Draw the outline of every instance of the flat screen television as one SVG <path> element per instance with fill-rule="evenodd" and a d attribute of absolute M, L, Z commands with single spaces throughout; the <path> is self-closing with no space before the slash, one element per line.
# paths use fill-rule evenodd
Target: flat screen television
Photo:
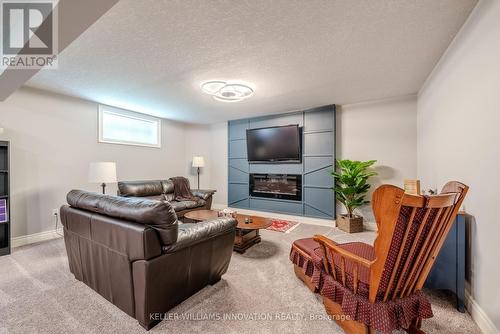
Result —
<path fill-rule="evenodd" d="M 251 163 L 301 163 L 301 132 L 298 125 L 288 125 L 286 126 L 281 126 L 252 129 L 248 129 L 246 133 L 247 139 L 247 145 L 248 161 Z"/>

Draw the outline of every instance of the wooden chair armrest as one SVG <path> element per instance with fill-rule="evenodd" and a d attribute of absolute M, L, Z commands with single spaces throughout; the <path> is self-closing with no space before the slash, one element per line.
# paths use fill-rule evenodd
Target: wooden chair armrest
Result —
<path fill-rule="evenodd" d="M 338 245 L 328 238 L 322 235 L 315 235 L 314 238 L 315 241 L 321 244 L 323 244 L 327 247 L 333 252 L 338 254 L 342 257 L 356 263 L 368 268 L 372 268 L 371 267 L 375 261 L 371 261 L 352 253 L 347 250 L 342 248 Z"/>

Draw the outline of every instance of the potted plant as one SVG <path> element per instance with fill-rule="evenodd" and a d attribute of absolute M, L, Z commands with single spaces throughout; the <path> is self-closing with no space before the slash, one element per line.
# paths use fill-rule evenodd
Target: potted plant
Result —
<path fill-rule="evenodd" d="M 331 173 L 335 179 L 335 186 L 333 190 L 336 194 L 336 199 L 343 204 L 347 211 L 347 214 L 341 214 L 337 215 L 337 226 L 342 230 L 349 233 L 361 232 L 363 229 L 363 217 L 353 213 L 355 209 L 370 202 L 365 200 L 365 196 L 371 186 L 367 182 L 370 177 L 378 174 L 367 169 L 374 164 L 376 160 L 363 161 L 337 160 L 338 170 Z"/>

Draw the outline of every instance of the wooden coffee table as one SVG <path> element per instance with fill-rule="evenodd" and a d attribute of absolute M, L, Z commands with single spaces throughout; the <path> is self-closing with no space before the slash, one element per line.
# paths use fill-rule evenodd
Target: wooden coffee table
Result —
<path fill-rule="evenodd" d="M 236 232 L 233 250 L 239 253 L 244 253 L 247 249 L 261 241 L 261 238 L 259 233 L 259 229 L 265 229 L 272 225 L 272 219 L 257 216 L 237 214 L 236 219 L 238 224 L 236 228 Z M 185 214 L 184 217 L 190 220 L 197 222 L 218 218 L 218 211 L 212 210 L 195 210 Z M 251 218 L 251 222 L 247 223 L 244 221 Z"/>

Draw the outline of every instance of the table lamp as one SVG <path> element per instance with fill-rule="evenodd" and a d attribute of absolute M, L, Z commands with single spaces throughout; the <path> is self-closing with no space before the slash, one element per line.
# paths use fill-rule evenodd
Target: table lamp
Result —
<path fill-rule="evenodd" d="M 116 171 L 116 162 L 95 162 L 91 163 L 90 162 L 88 178 L 88 182 L 93 183 L 101 183 L 102 191 L 104 195 L 105 193 L 106 183 L 113 183 L 117 182 Z"/>
<path fill-rule="evenodd" d="M 205 166 L 204 158 L 201 156 L 194 156 L 193 159 L 192 163 L 192 167 L 197 168 L 198 186 L 197 190 L 198 189 L 200 189 L 200 168 Z"/>

